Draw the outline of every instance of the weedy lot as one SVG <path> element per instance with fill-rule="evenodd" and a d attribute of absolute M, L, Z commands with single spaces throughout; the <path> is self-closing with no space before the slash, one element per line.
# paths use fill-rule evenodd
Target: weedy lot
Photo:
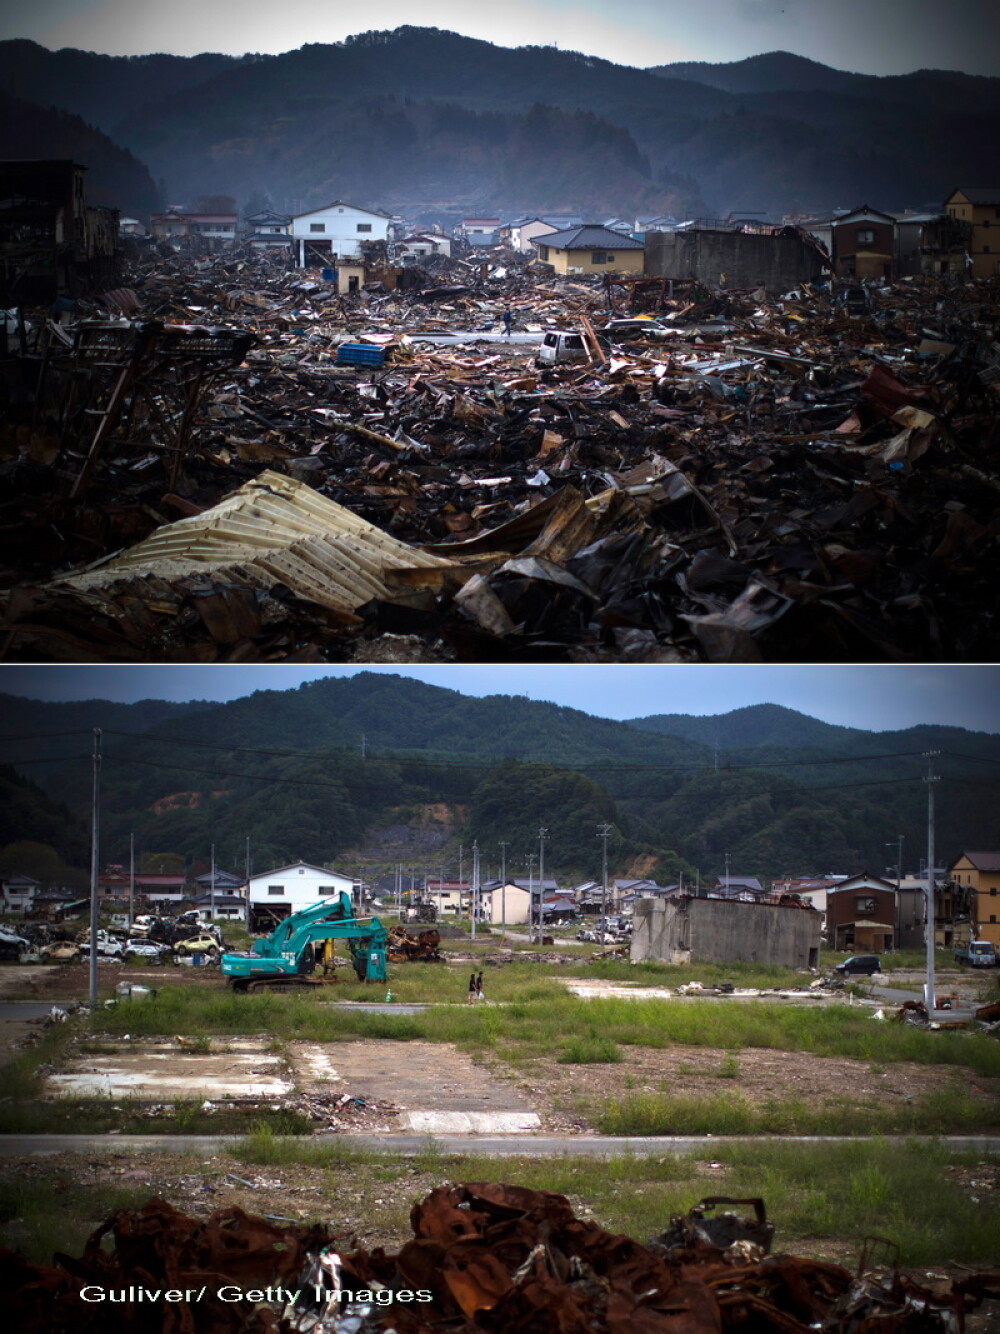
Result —
<path fill-rule="evenodd" d="M 56 1250 L 77 1254 L 86 1236 L 117 1207 L 136 1207 L 155 1194 L 198 1216 L 234 1202 L 253 1212 L 333 1223 L 365 1245 L 399 1246 L 407 1239 L 409 1207 L 442 1181 L 501 1180 L 565 1193 L 582 1216 L 645 1241 L 705 1195 L 764 1196 L 782 1249 L 853 1264 L 863 1237 L 877 1232 L 899 1244 L 902 1264 L 991 1263 L 1000 1222 L 1000 1158 L 955 1154 L 939 1142 L 877 1137 L 993 1131 L 1000 1127 L 1000 1043 L 977 1032 L 929 1032 L 873 1017 L 873 1007 L 838 999 L 582 999 L 567 992 L 566 979 L 595 977 L 643 990 L 692 980 L 762 988 L 803 986 L 809 979 L 785 970 L 658 967 L 495 954 L 495 945 L 464 943 L 448 964 L 394 969 L 388 1006 L 384 991 L 344 981 L 314 992 L 236 996 L 214 970 L 171 970 L 140 978 L 159 989 L 152 1000 L 124 1002 L 53 1027 L 5 1068 L 0 1130 L 243 1134 L 241 1147 L 211 1158 L 159 1153 L 70 1155 L 0 1163 L 0 1226 L 4 1240 L 45 1261 Z M 194 1058 L 220 1053 L 230 1038 L 264 1038 L 266 1051 L 285 1060 L 302 1043 L 323 1044 L 333 1063 L 346 1042 L 364 1050 L 370 1077 L 363 1094 L 378 1096 L 378 1069 L 429 1042 L 441 1053 L 425 1070 L 430 1082 L 446 1078 L 451 1052 L 473 1057 L 493 1079 L 512 1081 L 540 1114 L 544 1130 L 577 1133 L 750 1135 L 745 1146 L 717 1145 L 684 1157 L 562 1158 L 446 1156 L 429 1147 L 415 1156 L 367 1153 L 344 1135 L 315 1137 L 316 1121 L 295 1106 L 259 1100 L 205 1110 L 201 1100 L 176 1101 L 151 1118 L 149 1107 L 135 1099 L 43 1098 L 43 1080 L 77 1054 L 85 1057 L 167 1039 Z M 867 1141 L 790 1146 L 768 1138 L 780 1132 L 873 1136 Z M 470 961 L 485 963 L 487 1004 L 468 1006 L 465 993 Z M 105 996 L 125 973 L 101 973 Z M 397 1002 L 427 1004 L 416 1013 L 399 1013 Z M 372 1010 L 344 1002 L 380 1002 Z"/>
<path fill-rule="evenodd" d="M 0 1131 L 64 1131 L 69 1128 L 240 1133 L 252 1118 L 269 1121 L 275 1130 L 296 1134 L 316 1127 L 293 1106 L 260 1100 L 231 1105 L 217 1098 L 207 1111 L 196 1101 L 175 1101 L 151 1123 L 141 1102 L 133 1099 L 46 1099 L 38 1070 L 56 1068 L 73 1056 L 111 1052 L 127 1041 L 132 1052 L 165 1039 L 183 1044 L 184 1054 L 221 1052 L 225 1039 L 265 1036 L 272 1053 L 288 1055 L 296 1043 L 326 1044 L 334 1067 L 338 1043 L 364 1043 L 370 1052 L 366 1085 L 343 1090 L 370 1100 L 380 1098 L 378 1070 L 405 1059 L 407 1042 L 438 1044 L 441 1058 L 425 1066 L 428 1085 L 440 1080 L 450 1052 L 465 1052 L 497 1078 L 513 1081 L 527 1092 L 546 1129 L 624 1134 L 823 1134 L 988 1132 L 1000 1126 L 1000 1044 L 978 1031 L 926 1031 L 888 1019 L 876 1020 L 870 1007 L 800 995 L 798 1000 L 578 998 L 563 983 L 580 970 L 515 959 L 486 969 L 487 1003 L 470 1007 L 464 1001 L 468 964 L 412 966 L 389 984 L 398 1001 L 453 1000 L 411 1013 L 334 1002 L 347 999 L 383 1002 L 384 993 L 350 983 L 287 994 L 236 995 L 216 975 L 195 985 L 171 973 L 155 998 L 98 1009 L 86 1022 L 49 1031 L 43 1046 L 20 1057 L 6 1072 L 10 1096 L 0 1104 Z M 662 985 L 664 970 L 636 970 L 641 981 Z M 745 979 L 730 969 L 729 977 L 742 987 Z"/>
<path fill-rule="evenodd" d="M 79 1254 L 85 1237 L 116 1208 L 135 1208 L 156 1194 L 199 1218 L 233 1203 L 255 1213 L 303 1221 L 328 1221 L 358 1244 L 396 1249 L 409 1237 L 409 1209 L 444 1181 L 496 1181 L 565 1193 L 579 1215 L 644 1242 L 664 1229 L 670 1219 L 709 1195 L 762 1196 L 776 1228 L 775 1249 L 854 1265 L 866 1236 L 877 1234 L 897 1243 L 902 1265 L 992 1264 L 1000 1221 L 1000 1158 L 953 1153 L 937 1143 L 899 1141 L 806 1146 L 771 1144 L 727 1145 L 680 1157 L 623 1156 L 607 1161 L 581 1157 L 537 1158 L 439 1154 L 431 1147 L 412 1157 L 361 1152 L 344 1139 L 324 1143 L 280 1138 L 261 1128 L 230 1154 L 210 1157 L 168 1154 L 57 1156 L 0 1164 L 0 1228 L 8 1244 L 17 1244 L 33 1259 L 47 1262 L 55 1250 Z"/>

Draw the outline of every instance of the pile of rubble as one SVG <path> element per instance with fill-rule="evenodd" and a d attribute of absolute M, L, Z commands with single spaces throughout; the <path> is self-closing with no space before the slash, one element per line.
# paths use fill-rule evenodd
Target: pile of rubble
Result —
<path fill-rule="evenodd" d="M 100 1331 L 158 1334 L 162 1331 L 311 1334 L 373 1334 L 377 1331 L 522 1331 L 526 1334 L 624 1334 L 628 1331 L 710 1334 L 749 1329 L 804 1334 L 809 1330 L 926 1334 L 963 1328 L 965 1313 L 1000 1295 L 1000 1271 L 965 1274 L 956 1281 L 930 1272 L 917 1281 L 894 1268 L 860 1269 L 856 1277 L 840 1266 L 787 1255 L 767 1255 L 772 1234 L 760 1201 L 706 1200 L 646 1246 L 578 1218 L 562 1195 L 505 1185 L 481 1183 L 438 1187 L 410 1213 L 414 1237 L 395 1254 L 360 1249 L 350 1252 L 331 1228 L 272 1221 L 229 1207 L 200 1222 L 155 1199 L 138 1212 L 119 1211 L 91 1236 L 80 1259 L 57 1255 L 54 1267 L 33 1266 L 12 1252 L 0 1252 L 0 1266 L 12 1320 L 22 1334 Z M 756 1219 L 713 1213 L 719 1204 L 754 1204 Z M 124 1293 L 114 1301 L 85 1300 L 81 1293 Z M 177 1305 L 164 1291 L 194 1294 Z"/>
<path fill-rule="evenodd" d="M 0 436 L 0 469 L 16 498 L 3 506 L 5 654 L 10 660 L 369 661 L 384 636 L 398 636 L 405 656 L 457 661 L 883 661 L 996 659 L 999 346 L 997 284 L 909 280 L 876 293 L 872 314 L 848 315 L 825 291 L 806 289 L 778 299 L 639 278 L 629 283 L 547 278 L 514 268 L 428 289 L 338 295 L 329 282 L 241 261 L 160 261 L 107 303 L 130 310 L 126 324 L 44 325 L 38 347 L 7 363 L 13 422 Z M 583 328 L 602 324 L 612 347 L 586 338 L 579 360 L 538 368 L 537 341 L 548 328 Z M 369 350 L 368 365 L 337 364 L 346 343 Z M 504 303 L 514 309 L 515 339 L 497 333 Z"/>
<path fill-rule="evenodd" d="M 441 935 L 437 929 L 424 929 L 415 936 L 407 931 L 402 925 L 396 925 L 389 931 L 386 949 L 388 961 L 395 963 L 413 961 L 444 961 L 440 950 Z"/>

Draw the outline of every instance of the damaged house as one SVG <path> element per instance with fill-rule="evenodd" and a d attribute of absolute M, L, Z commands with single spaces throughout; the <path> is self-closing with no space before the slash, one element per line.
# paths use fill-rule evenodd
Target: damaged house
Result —
<path fill-rule="evenodd" d="M 949 216 L 966 224 L 971 229 L 967 257 L 968 276 L 974 278 L 988 278 L 1000 275 L 1000 185 L 988 188 L 955 188 L 945 201 L 945 209 Z"/>
<path fill-rule="evenodd" d="M 366 242 L 386 242 L 391 218 L 386 214 L 354 206 L 341 200 L 336 200 L 326 206 L 292 216 L 290 230 L 296 262 L 299 267 L 329 266 L 344 258 L 355 259 L 362 257 L 362 245 Z"/>
<path fill-rule="evenodd" d="M 151 231 L 154 237 L 169 241 L 185 238 L 198 238 L 207 250 L 214 251 L 233 245 L 236 239 L 238 217 L 234 211 L 190 211 L 170 206 L 164 213 L 152 215 L 150 221 Z"/>
<path fill-rule="evenodd" d="M 892 280 L 896 270 L 896 219 L 865 204 L 848 211 L 838 211 L 823 219 L 813 219 L 808 226 L 808 231 L 824 245 L 830 256 L 833 274 L 837 278 L 856 280 Z"/>
<path fill-rule="evenodd" d="M 878 954 L 895 948 L 896 890 L 892 883 L 877 877 L 859 875 L 841 882 L 827 892 L 827 928 L 830 947 L 836 950 Z"/>
<path fill-rule="evenodd" d="M 754 898 L 747 901 L 698 895 L 688 892 L 664 898 L 640 897 L 634 902 L 630 962 L 656 961 L 674 964 L 748 962 L 797 968 L 818 968 L 820 945 L 820 913 L 796 900 Z"/>
<path fill-rule="evenodd" d="M 544 235 L 536 244 L 539 260 L 552 266 L 554 272 L 561 275 L 605 273 L 644 273 L 644 244 L 601 225 L 585 224 L 568 230 Z"/>
<path fill-rule="evenodd" d="M 75 297 L 120 280 L 120 264 L 118 210 L 87 203 L 84 181 L 86 167 L 68 160 L 13 160 L 0 163 L 0 301 L 7 306 L 51 302 L 59 296 Z"/>

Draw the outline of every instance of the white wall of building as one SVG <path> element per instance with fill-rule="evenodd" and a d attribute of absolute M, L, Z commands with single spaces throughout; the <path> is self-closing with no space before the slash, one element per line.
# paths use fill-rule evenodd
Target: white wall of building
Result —
<path fill-rule="evenodd" d="M 304 262 L 306 242 L 328 244 L 331 255 L 355 258 L 360 256 L 362 242 L 386 241 L 390 217 L 376 212 L 355 207 L 338 200 L 327 206 L 292 217 L 291 228 L 295 251 L 300 267 Z"/>
<path fill-rule="evenodd" d="M 351 894 L 354 882 L 351 878 L 327 869 L 300 862 L 250 877 L 248 901 L 252 905 L 277 907 L 287 905 L 293 913 L 313 906 L 323 898 L 335 896 L 342 892 Z"/>

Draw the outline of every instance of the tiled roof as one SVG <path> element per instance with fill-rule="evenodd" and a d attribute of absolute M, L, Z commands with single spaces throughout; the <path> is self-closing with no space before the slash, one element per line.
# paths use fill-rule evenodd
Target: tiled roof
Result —
<path fill-rule="evenodd" d="M 972 865 L 976 869 L 983 872 L 995 872 L 1000 871 L 1000 852 L 965 852 L 963 855 Z"/>
<path fill-rule="evenodd" d="M 1000 205 L 1000 186 L 992 187 L 972 187 L 968 188 L 958 187 L 954 193 L 962 193 L 974 205 Z"/>
<path fill-rule="evenodd" d="M 568 230 L 549 234 L 539 238 L 539 243 L 548 247 L 563 250 L 601 249 L 620 250 L 629 249 L 644 250 L 644 244 L 601 225 L 585 225 Z"/>

